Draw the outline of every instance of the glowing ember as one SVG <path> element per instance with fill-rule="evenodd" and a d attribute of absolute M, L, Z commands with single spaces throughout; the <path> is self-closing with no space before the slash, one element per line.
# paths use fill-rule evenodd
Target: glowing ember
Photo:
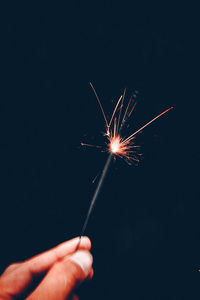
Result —
<path fill-rule="evenodd" d="M 122 146 L 120 142 L 120 136 L 118 136 L 116 137 L 111 139 L 111 141 L 109 147 L 109 151 L 111 151 L 113 153 L 120 153 L 122 151 L 121 146 Z"/>

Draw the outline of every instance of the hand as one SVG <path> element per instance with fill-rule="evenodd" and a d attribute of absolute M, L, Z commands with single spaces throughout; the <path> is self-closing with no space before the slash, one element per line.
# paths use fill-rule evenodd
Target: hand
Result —
<path fill-rule="evenodd" d="M 29 300 L 47 300 L 45 299 L 51 300 L 55 299 L 57 300 L 72 299 L 78 299 L 77 296 L 72 293 L 77 286 L 87 278 L 92 278 L 93 274 L 92 263 L 93 259 L 89 251 L 91 247 L 91 243 L 88 237 L 82 237 L 81 240 L 78 252 L 76 249 L 78 244 L 79 238 L 76 238 L 63 243 L 52 249 L 20 263 L 15 263 L 9 266 L 0 277 L 0 300 L 12 300 L 24 294 L 27 289 L 32 283 L 36 276 L 43 275 L 43 278 L 27 298 Z"/>

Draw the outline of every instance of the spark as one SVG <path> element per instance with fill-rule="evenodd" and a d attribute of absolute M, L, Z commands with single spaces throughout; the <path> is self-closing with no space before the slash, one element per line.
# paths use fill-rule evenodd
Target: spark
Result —
<path fill-rule="evenodd" d="M 98 148 L 102 148 L 102 146 L 89 144 L 81 142 L 81 144 L 80 142 L 81 146 L 93 147 Z"/>

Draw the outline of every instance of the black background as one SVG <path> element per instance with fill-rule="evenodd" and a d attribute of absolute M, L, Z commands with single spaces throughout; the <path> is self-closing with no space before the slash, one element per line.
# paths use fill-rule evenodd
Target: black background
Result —
<path fill-rule="evenodd" d="M 3 31 L 2 40 L 2 69 L 0 116 L 0 167 L 1 189 L 0 197 L 1 253 L 1 272 L 10 262 L 23 260 L 52 247 L 79 234 L 95 187 L 92 180 L 102 168 L 108 155 L 95 149 L 80 148 L 80 141 L 96 144 L 105 143 L 103 136 L 104 124 L 98 104 L 89 85 L 90 81 L 94 84 L 107 114 L 112 111 L 114 103 L 126 86 L 128 95 L 138 90 L 138 105 L 129 124 L 128 135 L 165 109 L 173 105 L 175 108 L 144 131 L 138 138 L 138 143 L 142 145 L 144 158 L 138 167 L 128 165 L 119 158 L 112 164 L 86 232 L 92 239 L 95 275 L 93 280 L 82 287 L 79 292 L 81 299 L 107 299 L 162 300 L 199 299 L 200 234 L 199 225 L 199 172 L 200 152 L 198 144 L 199 95 L 196 88 L 198 76 L 196 72 L 198 29 L 195 9 L 192 5 L 174 4 L 168 2 L 118 1 L 78 1 L 58 3 L 42 2 L 38 4 L 28 1 L 24 3 L 15 2 L 2 9 Z"/>

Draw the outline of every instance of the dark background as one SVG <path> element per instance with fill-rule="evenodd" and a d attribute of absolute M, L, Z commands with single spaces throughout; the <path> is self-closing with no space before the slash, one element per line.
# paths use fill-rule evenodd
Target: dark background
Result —
<path fill-rule="evenodd" d="M 150 126 L 138 138 L 138 143 L 142 146 L 144 158 L 138 167 L 128 165 L 119 159 L 111 167 L 86 232 L 92 239 L 95 275 L 93 280 L 82 287 L 79 293 L 81 299 L 103 299 L 166 300 L 199 299 L 200 268 L 199 187 L 198 177 L 200 160 L 199 137 L 199 94 L 197 90 L 197 50 L 198 31 L 196 10 L 192 5 L 172 4 L 166 1 L 158 3 L 138 1 L 76 1 L 71 2 L 42 2 L 38 5 L 29 1 L 10 3 L 2 9 L 3 33 L 1 40 L 2 57 L 2 69 L 0 116 L 0 204 L 0 260 L 1 272 L 11 262 L 23 260 L 52 247 L 79 234 L 95 187 L 92 180 L 104 165 L 107 155 L 95 149 L 84 149 L 80 147 L 80 141 L 96 144 L 104 143 L 102 136 L 104 129 L 103 119 L 95 97 L 89 85 L 89 80 L 93 83 L 101 99 L 106 112 L 110 113 L 116 100 L 126 87 L 129 95 L 136 90 L 138 94 L 138 105 L 129 124 L 128 135 L 165 109 L 173 105 L 175 109 Z"/>

